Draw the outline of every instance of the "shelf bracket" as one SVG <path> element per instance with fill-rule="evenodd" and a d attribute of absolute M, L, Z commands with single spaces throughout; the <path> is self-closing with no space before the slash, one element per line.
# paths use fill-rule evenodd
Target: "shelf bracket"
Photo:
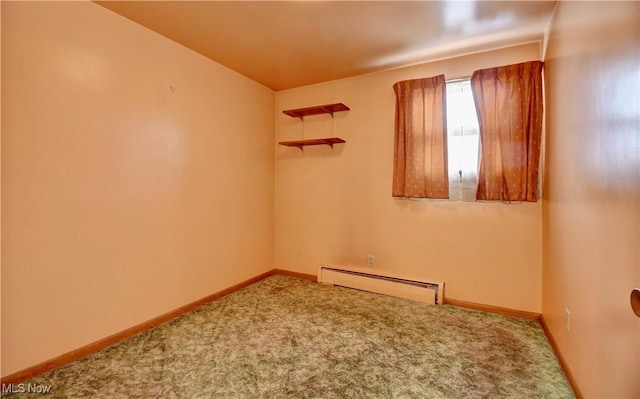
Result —
<path fill-rule="evenodd" d="M 334 144 L 336 143 L 330 142 L 321 142 L 323 143 L 319 143 L 319 145 L 328 145 L 333 150 L 334 148 Z M 301 150 L 301 152 L 304 152 L 304 144 L 301 144 L 297 145 L 290 145 L 297 148 Z"/>
<path fill-rule="evenodd" d="M 291 115 L 298 118 L 303 122 L 304 122 L 304 115 L 295 113 L 292 112 Z"/>
<path fill-rule="evenodd" d="M 327 108 L 320 106 L 322 107 L 318 107 L 324 112 L 330 114 L 333 119 L 334 116 L 334 112 L 331 110 Z"/>

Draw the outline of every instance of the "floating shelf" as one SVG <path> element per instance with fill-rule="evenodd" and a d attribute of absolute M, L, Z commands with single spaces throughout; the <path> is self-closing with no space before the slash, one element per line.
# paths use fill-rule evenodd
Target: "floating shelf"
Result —
<path fill-rule="evenodd" d="M 304 146 L 325 145 L 329 145 L 332 149 L 334 144 L 347 142 L 341 138 L 333 137 L 331 138 L 309 139 L 305 140 L 285 141 L 279 142 L 280 145 L 291 147 L 296 147 L 302 150 Z"/>
<path fill-rule="evenodd" d="M 281 111 L 285 114 L 289 116 L 299 118 L 303 121 L 305 116 L 324 114 L 330 114 L 332 117 L 335 112 L 347 111 L 351 109 L 342 103 L 336 103 L 332 104 L 329 104 L 304 108 L 294 109 Z"/>

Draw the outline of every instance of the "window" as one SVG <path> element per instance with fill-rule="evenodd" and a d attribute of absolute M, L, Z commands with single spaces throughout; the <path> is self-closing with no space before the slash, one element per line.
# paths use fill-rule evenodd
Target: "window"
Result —
<path fill-rule="evenodd" d="M 395 84 L 396 104 L 393 187 L 392 195 L 399 198 L 444 199 L 468 201 L 482 200 L 491 201 L 537 201 L 542 140 L 542 61 L 531 61 L 523 63 L 474 71 L 471 79 L 446 82 L 443 74 L 427 78 L 402 81 Z M 482 125 L 482 141 L 480 137 L 479 121 Z"/>
<path fill-rule="evenodd" d="M 474 101 L 469 80 L 459 80 L 446 82 L 447 134 L 447 141 L 449 181 L 449 200 L 475 201 L 476 196 L 478 165 L 479 143 L 479 128 Z"/>

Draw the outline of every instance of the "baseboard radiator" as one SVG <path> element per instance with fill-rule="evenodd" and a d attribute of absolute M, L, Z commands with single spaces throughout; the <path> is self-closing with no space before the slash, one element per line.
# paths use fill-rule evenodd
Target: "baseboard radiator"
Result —
<path fill-rule="evenodd" d="M 318 272 L 318 282 L 326 284 L 351 288 L 393 296 L 417 301 L 432 304 L 444 304 L 444 282 L 433 282 L 413 279 L 396 276 L 383 272 L 360 268 L 329 266 L 331 265 L 320 265 Z"/>

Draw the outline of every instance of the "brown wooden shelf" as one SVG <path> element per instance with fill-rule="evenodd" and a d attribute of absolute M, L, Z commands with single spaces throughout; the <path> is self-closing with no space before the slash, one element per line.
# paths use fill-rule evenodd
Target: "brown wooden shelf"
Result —
<path fill-rule="evenodd" d="M 342 103 L 336 103 L 330 104 L 323 105 L 304 108 L 285 110 L 281 112 L 289 116 L 299 118 L 303 121 L 305 116 L 324 114 L 330 114 L 333 118 L 333 113 L 338 112 L 347 111 L 351 108 Z"/>
<path fill-rule="evenodd" d="M 303 151 L 304 146 L 325 145 L 329 145 L 332 149 L 334 144 L 345 143 L 346 141 L 340 138 L 336 137 L 328 138 L 310 139 L 305 140 L 283 141 L 278 143 L 281 145 L 291 147 L 296 147 Z"/>

